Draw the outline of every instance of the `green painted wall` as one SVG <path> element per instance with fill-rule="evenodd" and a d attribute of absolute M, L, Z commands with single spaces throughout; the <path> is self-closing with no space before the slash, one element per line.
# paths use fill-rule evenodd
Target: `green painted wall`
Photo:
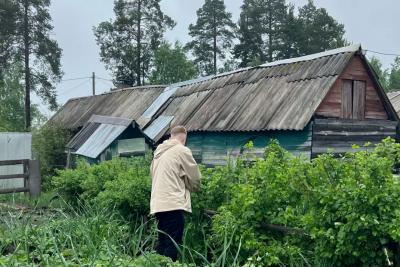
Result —
<path fill-rule="evenodd" d="M 201 132 L 189 133 L 188 137 L 187 146 L 191 149 L 196 160 L 206 165 L 221 165 L 226 164 L 228 158 L 233 158 L 243 151 L 241 148 L 250 141 L 253 141 L 254 147 L 254 153 L 259 156 L 263 154 L 265 147 L 271 139 L 277 139 L 282 147 L 295 154 L 303 154 L 309 158 L 311 151 L 311 127 L 307 127 L 301 131 L 276 131 L 254 132 Z"/>

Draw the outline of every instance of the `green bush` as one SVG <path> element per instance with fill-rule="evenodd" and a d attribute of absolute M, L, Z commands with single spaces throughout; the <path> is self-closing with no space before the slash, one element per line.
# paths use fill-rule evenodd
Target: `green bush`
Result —
<path fill-rule="evenodd" d="M 81 202 L 84 202 L 105 207 L 118 209 L 122 214 L 129 216 L 143 216 L 148 214 L 151 188 L 151 180 L 149 172 L 149 158 L 138 157 L 136 158 L 117 158 L 110 161 L 106 161 L 99 164 L 91 165 L 83 161 L 79 161 L 76 169 L 62 170 L 58 171 L 58 176 L 54 177 L 52 185 L 58 192 L 63 197 L 70 203 L 75 206 Z"/>
<path fill-rule="evenodd" d="M 203 168 L 202 191 L 192 194 L 193 214 L 187 220 L 182 259 L 202 265 L 219 266 L 325 266 L 381 266 L 394 259 L 392 246 L 400 241 L 400 184 L 392 171 L 397 169 L 400 146 L 388 138 L 374 148 L 369 146 L 358 152 L 345 154 L 341 159 L 327 153 L 311 161 L 292 155 L 273 142 L 266 148 L 265 158 L 257 159 L 247 156 L 238 159 L 235 164 L 209 169 Z M 149 173 L 150 157 L 127 159 L 116 159 L 95 165 L 80 162 L 75 170 L 61 170 L 53 180 L 53 185 L 71 203 L 89 203 L 95 206 L 117 209 L 125 218 L 130 216 L 144 216 L 148 214 L 151 182 Z M 141 256 L 136 262 L 146 262 L 146 256 L 159 260 L 152 253 Z M 217 215 L 211 216 L 204 214 L 205 209 L 218 211 Z M 166 259 L 160 259 L 160 265 Z M 246 148 L 251 150 L 251 144 Z"/>
<path fill-rule="evenodd" d="M 227 232 L 235 232 L 233 244 L 241 246 L 240 258 L 258 262 L 262 266 L 286 265 L 291 266 L 305 266 L 310 263 L 315 266 L 383 266 L 387 261 L 384 250 L 389 249 L 389 257 L 394 258 L 390 250 L 391 244 L 399 242 L 400 186 L 396 178 L 391 174 L 396 161 L 390 156 L 398 152 L 398 145 L 388 140 L 375 148 L 348 154 L 341 159 L 328 154 L 311 161 L 305 161 L 282 150 L 276 143 L 272 143 L 267 149 L 265 158 L 256 160 L 253 164 L 238 164 L 238 170 L 244 182 L 237 183 L 230 191 L 231 199 L 220 207 L 219 213 L 213 220 L 213 236 L 221 243 Z M 271 225 L 286 226 L 288 230 L 286 234 L 271 227 Z"/>
<path fill-rule="evenodd" d="M 33 151 L 36 158 L 39 159 L 40 163 L 41 174 L 43 178 L 43 186 L 47 190 L 51 183 L 50 178 L 55 175 L 58 169 L 64 169 L 66 165 L 66 158 L 65 147 L 71 137 L 71 133 L 60 125 L 49 122 L 37 130 L 33 131 L 32 142 Z"/>
<path fill-rule="evenodd" d="M 392 243 L 400 241 L 399 229 L 400 185 L 392 173 L 393 163 L 392 159 L 380 157 L 380 148 L 375 151 L 349 154 L 342 160 L 334 159 L 326 154 L 313 162 L 313 167 L 310 176 L 314 176 L 315 180 L 319 179 L 317 183 L 313 186 L 313 190 L 306 202 L 309 206 L 304 221 L 306 227 L 315 243 L 315 253 L 322 259 L 333 260 L 336 266 L 382 266 L 386 264 L 386 257 L 384 251 Z"/>

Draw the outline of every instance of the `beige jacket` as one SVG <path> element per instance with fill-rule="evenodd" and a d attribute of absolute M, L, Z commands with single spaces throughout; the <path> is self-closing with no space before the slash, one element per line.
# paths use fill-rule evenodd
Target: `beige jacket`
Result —
<path fill-rule="evenodd" d="M 150 214 L 173 210 L 183 210 L 192 213 L 190 193 L 199 189 L 201 176 L 199 169 L 191 153 L 190 149 L 173 139 L 169 139 L 160 144 L 155 151 L 153 160 L 151 165 L 152 185 L 150 208 Z"/>

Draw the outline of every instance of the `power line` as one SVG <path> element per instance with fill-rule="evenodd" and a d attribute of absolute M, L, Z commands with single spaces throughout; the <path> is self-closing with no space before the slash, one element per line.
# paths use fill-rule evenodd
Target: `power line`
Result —
<path fill-rule="evenodd" d="M 385 53 L 372 50 L 365 49 L 365 51 L 378 54 L 382 55 L 391 56 L 400 56 L 400 54 L 389 53 Z"/>
<path fill-rule="evenodd" d="M 90 77 L 81 77 L 79 78 L 74 78 L 61 80 L 61 82 L 72 81 L 86 79 L 92 78 Z"/>
<path fill-rule="evenodd" d="M 85 84 L 89 82 L 89 80 L 88 80 L 84 81 L 84 82 L 77 85 L 69 89 L 61 94 L 60 94 L 57 96 L 62 96 L 67 94 L 76 89 L 77 89 Z"/>
<path fill-rule="evenodd" d="M 110 82 L 114 81 L 112 79 L 108 79 L 97 76 L 96 75 L 96 79 L 108 81 L 112 81 Z"/>

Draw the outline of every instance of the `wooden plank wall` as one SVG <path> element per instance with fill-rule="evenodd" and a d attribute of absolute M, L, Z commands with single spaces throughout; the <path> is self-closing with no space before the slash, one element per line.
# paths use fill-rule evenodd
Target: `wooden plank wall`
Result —
<path fill-rule="evenodd" d="M 312 153 L 311 157 L 315 157 L 320 154 L 328 152 L 332 148 L 334 153 L 341 154 L 347 152 L 353 151 L 352 145 L 362 146 L 368 142 L 375 144 L 387 137 L 396 138 L 396 130 L 398 122 L 385 120 L 366 120 L 362 121 L 348 120 L 324 119 L 316 119 L 313 125 L 312 136 L 313 134 Z"/>
<path fill-rule="evenodd" d="M 334 118 L 345 118 L 342 112 L 342 94 L 343 80 L 357 80 L 366 82 L 365 109 L 365 119 L 381 119 L 385 120 L 388 119 L 388 115 L 375 87 L 374 83 L 368 73 L 368 72 L 359 56 L 355 55 L 344 71 L 339 77 L 320 105 L 316 112 L 317 117 Z"/>
<path fill-rule="evenodd" d="M 261 158 L 264 154 L 265 148 L 271 139 L 277 139 L 283 148 L 296 155 L 303 154 L 306 158 L 310 158 L 311 154 L 311 127 L 309 126 L 302 131 L 277 131 L 255 132 L 205 132 L 189 133 L 188 141 L 187 145 L 192 151 L 194 157 L 198 163 L 201 163 L 207 166 L 216 166 L 226 164 L 229 159 L 233 159 L 246 151 L 241 148 L 250 140 L 253 140 L 254 147 L 250 154 Z"/>

